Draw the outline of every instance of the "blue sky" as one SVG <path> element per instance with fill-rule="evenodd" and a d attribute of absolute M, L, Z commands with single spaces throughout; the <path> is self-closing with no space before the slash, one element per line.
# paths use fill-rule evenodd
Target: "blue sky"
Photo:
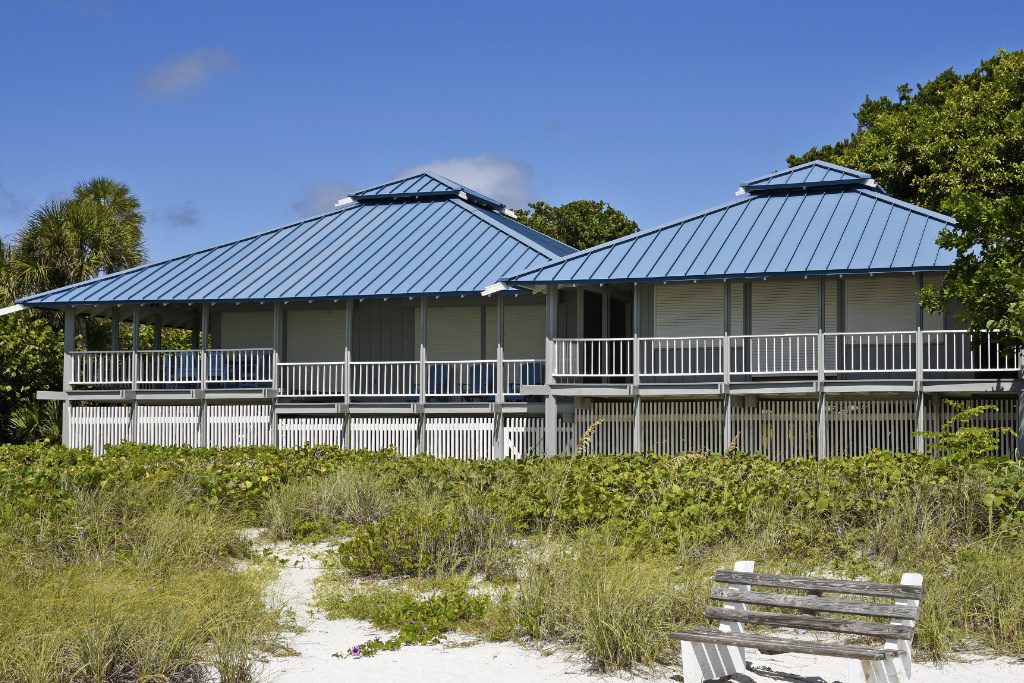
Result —
<path fill-rule="evenodd" d="M 969 71 L 998 48 L 1021 49 L 1024 2 L 985 2 L 985 12 L 966 12 L 963 4 L 938 2 L 840 3 L 827 2 L 685 3 L 622 2 L 408 3 L 109 2 L 102 0 L 0 1 L 0 233 L 9 238 L 38 203 L 67 192 L 76 182 L 97 175 L 113 176 L 134 188 L 147 215 L 147 239 L 152 258 L 161 258 L 261 231 L 317 212 L 351 191 L 388 180 L 404 172 L 429 166 L 516 206 L 537 198 L 556 204 L 579 198 L 604 199 L 648 227 L 729 199 L 741 181 L 785 166 L 786 155 L 845 136 L 853 127 L 852 114 L 866 95 L 894 94 L 896 84 L 923 82 L 948 66 Z"/>

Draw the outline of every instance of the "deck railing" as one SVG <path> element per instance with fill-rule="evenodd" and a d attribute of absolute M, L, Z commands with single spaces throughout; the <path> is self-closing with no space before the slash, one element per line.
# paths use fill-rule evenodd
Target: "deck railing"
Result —
<path fill-rule="evenodd" d="M 856 379 L 864 377 L 922 378 L 959 377 L 1020 371 L 1022 354 L 997 342 L 994 333 L 971 334 L 962 330 L 884 332 L 842 332 L 732 336 L 553 339 L 552 374 L 557 382 L 632 382 L 739 381 L 769 377 Z M 70 388 L 134 388 L 152 390 L 190 388 L 275 388 L 281 397 L 374 397 L 395 399 L 517 396 L 524 386 L 545 383 L 545 361 L 532 359 L 502 359 L 500 370 L 495 360 L 334 362 L 307 363 L 277 362 L 273 349 L 248 349 L 112 351 L 87 351 L 70 353 Z"/>
<path fill-rule="evenodd" d="M 290 362 L 288 363 L 278 363 L 278 395 L 282 397 L 341 397 L 345 395 L 345 362 Z"/>
<path fill-rule="evenodd" d="M 730 349 L 730 373 L 749 376 L 778 375 L 798 375 L 815 374 L 818 370 L 818 334 L 741 335 L 729 337 Z"/>
<path fill-rule="evenodd" d="M 504 393 L 507 396 L 516 396 L 522 394 L 522 385 L 543 385 L 545 381 L 545 364 L 543 360 L 530 359 L 526 360 L 503 360 L 503 371 Z"/>
<path fill-rule="evenodd" d="M 147 350 L 137 352 L 135 361 L 137 384 L 146 388 L 157 386 L 170 386 L 179 385 L 193 387 L 201 383 L 201 352 L 197 350 Z"/>
<path fill-rule="evenodd" d="M 383 361 L 379 362 L 351 362 L 351 395 L 367 397 L 413 398 L 419 395 L 419 378 L 420 364 L 416 361 Z"/>
<path fill-rule="evenodd" d="M 273 383 L 274 349 L 258 348 L 248 349 L 217 349 L 205 351 L 202 358 L 205 369 L 206 382 L 217 387 L 235 386 L 240 387 L 270 387 Z"/>
<path fill-rule="evenodd" d="M 638 345 L 638 377 L 643 381 L 673 382 L 696 378 L 739 380 L 745 378 L 822 376 L 855 379 L 860 375 L 903 377 L 936 377 L 948 373 L 1010 373 L 1021 369 L 1020 353 L 996 343 L 993 333 L 983 332 L 975 335 L 963 330 L 913 331 L 774 334 L 691 337 L 650 337 L 602 339 L 555 339 L 553 376 L 560 381 L 590 382 L 597 378 L 620 382 L 631 381 L 634 344 Z"/>
<path fill-rule="evenodd" d="M 85 351 L 72 353 L 71 358 L 72 367 L 71 380 L 71 385 L 78 385 L 104 387 L 123 385 L 130 385 L 132 381 L 132 355 L 130 351 Z"/>
<path fill-rule="evenodd" d="M 682 338 L 658 337 L 656 338 L 640 338 L 640 368 L 639 373 L 641 377 L 675 377 L 716 375 L 723 373 L 722 356 L 723 337 L 688 337 Z"/>

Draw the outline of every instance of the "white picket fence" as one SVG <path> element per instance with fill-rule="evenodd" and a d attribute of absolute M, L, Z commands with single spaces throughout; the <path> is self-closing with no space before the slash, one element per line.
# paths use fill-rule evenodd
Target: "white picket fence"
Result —
<path fill-rule="evenodd" d="M 655 401 L 641 403 L 642 427 L 642 448 L 647 451 L 674 453 L 698 451 L 719 451 L 723 450 L 724 416 L 722 399 L 709 400 Z"/>
<path fill-rule="evenodd" d="M 428 416 L 422 419 L 416 416 L 282 416 L 275 419 L 267 403 L 207 405 L 205 443 L 212 447 L 271 445 L 294 448 L 305 444 L 344 446 L 375 450 L 391 447 L 408 456 L 423 451 L 436 456 L 463 459 L 487 459 L 495 457 L 495 440 L 500 432 L 493 416 Z M 131 405 L 71 405 L 67 429 L 69 444 L 102 453 L 105 445 L 129 440 L 160 445 L 199 445 L 203 443 L 201 407 L 197 405 L 139 405 L 133 417 Z M 841 457 L 866 453 L 874 449 L 908 451 L 915 447 L 916 417 L 912 398 L 834 399 L 825 402 L 825 455 Z M 812 398 L 735 400 L 732 407 L 731 430 L 738 450 L 760 452 L 775 460 L 817 456 L 817 401 Z M 719 452 L 725 448 L 723 399 L 643 401 L 640 405 L 640 449 L 668 453 L 703 451 Z M 572 411 L 560 411 L 556 428 L 558 453 L 573 452 L 588 427 L 599 422 L 584 450 L 590 453 L 625 453 L 634 450 L 633 402 L 629 401 L 596 401 Z M 544 418 L 536 415 L 505 415 L 504 438 L 499 454 L 505 458 L 544 453 Z M 1015 427 L 1017 418 L 1017 401 L 1011 397 L 966 400 L 967 405 L 992 404 L 999 409 L 984 414 L 978 423 L 992 427 Z M 925 430 L 934 431 L 953 414 L 951 407 L 929 396 L 925 414 Z M 1016 450 L 1016 437 L 1008 433 L 1001 436 L 1000 452 L 1009 456 Z"/>

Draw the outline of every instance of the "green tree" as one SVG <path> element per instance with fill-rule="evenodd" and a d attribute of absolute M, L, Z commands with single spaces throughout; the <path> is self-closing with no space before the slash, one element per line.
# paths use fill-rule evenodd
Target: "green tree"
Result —
<path fill-rule="evenodd" d="M 41 291 L 59 287 L 142 264 L 147 257 L 141 229 L 145 221 L 139 202 L 126 185 L 107 178 L 96 178 L 75 186 L 72 197 L 48 202 L 34 212 L 26 225 L 17 235 L 13 258 L 15 276 L 21 292 Z"/>
<path fill-rule="evenodd" d="M 36 402 L 35 391 L 59 389 L 62 382 L 63 357 L 62 340 L 45 319 L 29 314 L 20 313 L 0 317 L 0 437 L 5 442 L 21 436 L 12 425 L 11 417 L 20 410 L 33 409 Z"/>
<path fill-rule="evenodd" d="M 789 157 L 791 166 L 818 158 L 871 173 L 892 196 L 956 217 L 957 226 L 943 231 L 937 243 L 957 254 L 940 290 L 926 290 L 921 300 L 931 310 L 940 310 L 956 300 L 963 304 L 962 321 L 973 330 L 1000 330 L 1002 340 L 1013 343 L 1024 341 L 1024 52 L 1000 51 L 971 72 L 961 75 L 949 68 L 922 86 L 899 85 L 896 101 L 885 96 L 865 100 L 856 114 L 856 130 L 844 140 Z"/>
<path fill-rule="evenodd" d="M 529 209 L 517 211 L 517 219 L 525 225 L 579 249 L 585 249 L 636 232 L 638 228 L 637 224 L 620 211 L 602 201 L 584 200 L 580 199 L 558 206 L 553 206 L 543 202 L 535 202 L 528 205 Z"/>

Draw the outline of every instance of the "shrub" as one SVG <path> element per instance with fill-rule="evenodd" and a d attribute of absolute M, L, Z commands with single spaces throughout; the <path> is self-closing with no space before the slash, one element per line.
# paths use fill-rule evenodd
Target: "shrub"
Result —
<path fill-rule="evenodd" d="M 508 570 L 512 541 L 512 526 L 506 512 L 470 497 L 453 500 L 422 491 L 406 497 L 391 513 L 374 523 L 361 526 L 351 538 L 339 544 L 338 551 L 340 562 L 356 574 L 382 576 L 444 574 L 459 572 L 478 572 L 492 578 L 501 576 Z"/>
<path fill-rule="evenodd" d="M 437 592 L 423 597 L 408 590 L 385 588 L 360 592 L 344 597 L 331 594 L 322 597 L 318 604 L 324 609 L 330 618 L 352 618 L 370 621 L 375 627 L 396 631 L 395 635 L 383 640 L 375 639 L 350 647 L 345 654 L 353 656 L 371 656 L 382 650 L 395 650 L 405 645 L 439 643 L 445 634 L 472 620 L 480 618 L 489 602 L 485 596 L 471 595 L 463 588 Z"/>
<path fill-rule="evenodd" d="M 338 525 L 357 526 L 375 522 L 391 510 L 394 486 L 386 475 L 364 469 L 347 468 L 320 478 L 286 485 L 277 490 L 268 500 L 265 509 L 265 525 L 273 538 L 313 541 L 318 540 L 338 530 Z"/>
<path fill-rule="evenodd" d="M 606 671 L 637 665 L 650 666 L 668 657 L 671 651 L 667 635 L 681 604 L 681 594 L 676 590 L 672 562 L 662 557 L 633 555 L 602 533 L 587 533 L 567 544 L 557 543 L 541 547 L 522 569 L 518 591 L 504 605 L 507 614 L 491 626 L 500 633 L 509 632 L 545 641 L 567 641 L 579 647 L 599 670 Z"/>

